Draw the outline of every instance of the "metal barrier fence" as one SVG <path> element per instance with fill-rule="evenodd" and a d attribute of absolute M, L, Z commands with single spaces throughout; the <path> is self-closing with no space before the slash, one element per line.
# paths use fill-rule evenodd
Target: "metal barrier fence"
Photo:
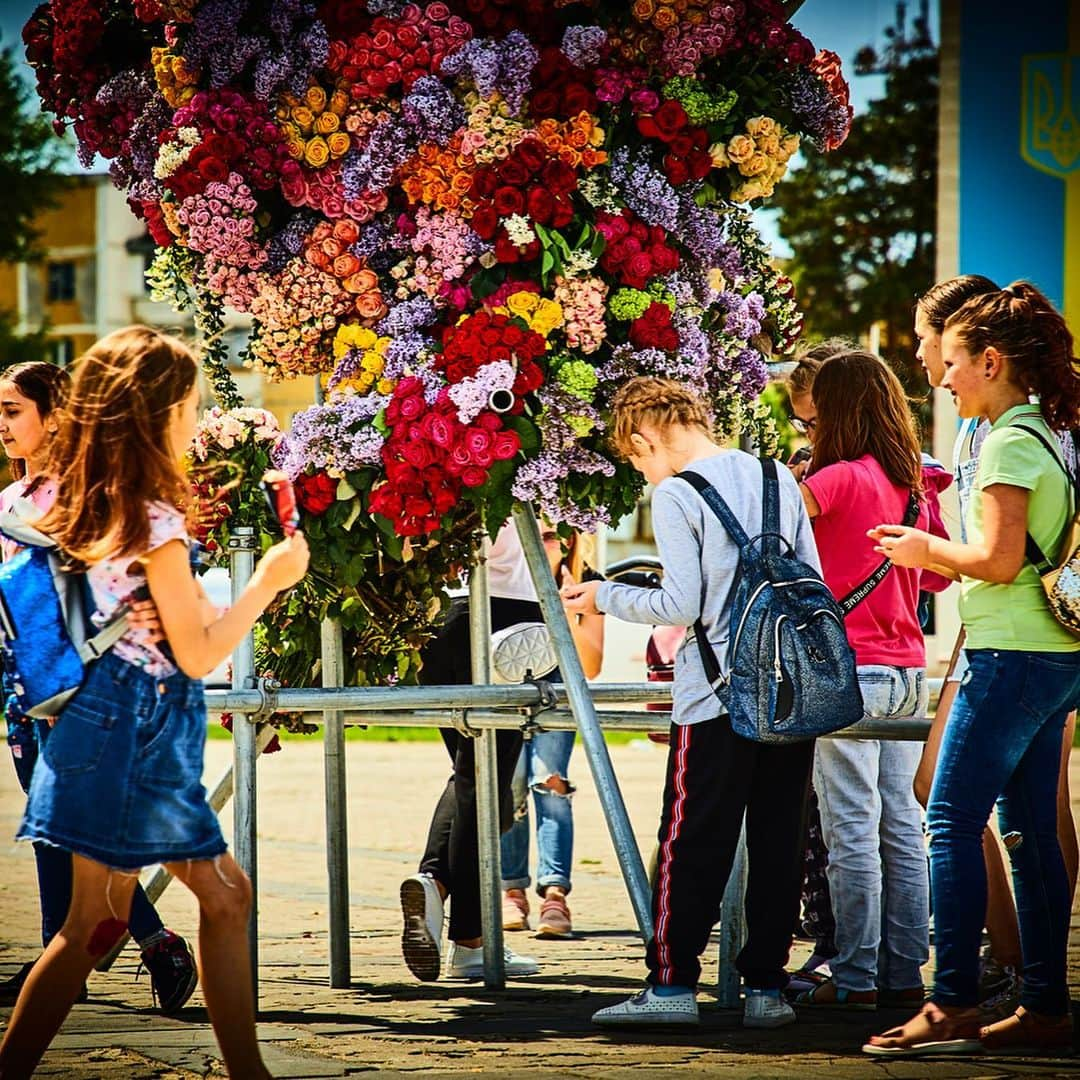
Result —
<path fill-rule="evenodd" d="M 476 739 L 477 800 L 485 986 L 504 987 L 499 820 L 494 729 L 578 730 L 643 941 L 652 934 L 650 892 L 645 871 L 601 730 L 668 731 L 670 720 L 661 712 L 596 709 L 596 705 L 671 703 L 669 683 L 587 684 L 550 569 L 533 509 L 519 504 L 513 514 L 544 617 L 552 636 L 563 684 L 490 685 L 490 624 L 486 567 L 482 560 L 470 576 L 470 634 L 474 685 L 442 687 L 342 687 L 343 653 L 340 625 L 325 622 L 322 635 L 323 688 L 281 690 L 272 679 L 256 677 L 251 634 L 234 652 L 232 690 L 206 692 L 208 711 L 233 713 L 234 764 L 210 797 L 217 811 L 234 792 L 234 854 L 251 879 L 255 896 L 249 927 L 250 956 L 258 995 L 258 868 L 256 759 L 270 738 L 264 721 L 276 710 L 323 715 L 330 961 L 329 984 L 340 989 L 351 983 L 344 732 L 347 725 L 451 726 Z M 734 961 L 745 937 L 743 902 L 746 874 L 745 839 L 740 842 L 722 905 L 718 999 L 724 1007 L 737 1007 L 740 989 Z M 865 719 L 833 737 L 925 740 L 929 725 L 925 717 L 900 720 Z M 253 530 L 236 529 L 229 545 L 233 596 L 238 596 L 251 576 L 258 539 Z M 147 886 L 154 900 L 169 882 L 162 868 Z M 100 966 L 111 964 L 117 948 Z"/>

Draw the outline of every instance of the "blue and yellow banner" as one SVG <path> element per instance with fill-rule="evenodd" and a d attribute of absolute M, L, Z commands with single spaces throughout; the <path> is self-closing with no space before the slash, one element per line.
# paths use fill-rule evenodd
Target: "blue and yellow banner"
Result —
<path fill-rule="evenodd" d="M 1031 279 L 1064 309 L 1075 332 L 1080 325 L 1080 0 L 1039 0 L 1036 10 L 1004 0 L 963 0 L 960 19 L 959 272 L 985 274 L 1003 284 L 1020 277 Z"/>

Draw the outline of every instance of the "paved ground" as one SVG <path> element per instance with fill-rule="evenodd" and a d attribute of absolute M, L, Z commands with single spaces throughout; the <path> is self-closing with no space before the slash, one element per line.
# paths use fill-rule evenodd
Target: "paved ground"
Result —
<path fill-rule="evenodd" d="M 507 935 L 514 947 L 543 961 L 543 973 L 496 994 L 467 983 L 417 984 L 398 954 L 397 884 L 413 868 L 433 801 L 448 772 L 442 744 L 348 744 L 353 984 L 349 990 L 330 990 L 328 984 L 321 748 L 317 742 L 292 743 L 260 764 L 261 1037 L 272 1072 L 280 1077 L 401 1076 L 422 1072 L 432 1078 L 490 1075 L 523 1080 L 544 1068 L 549 1076 L 610 1077 L 665 1075 L 677 1067 L 689 1075 L 738 1078 L 972 1078 L 1077 1076 L 1080 1065 L 1054 1060 L 968 1060 L 880 1064 L 857 1053 L 864 1036 L 903 1018 L 901 1013 L 804 1015 L 797 1026 L 773 1033 L 743 1032 L 736 1013 L 719 1010 L 705 993 L 702 1028 L 689 1035 L 604 1036 L 590 1026 L 589 1015 L 639 985 L 641 948 L 580 747 L 575 756 L 577 842 L 572 903 L 579 937 L 569 942 L 539 942 L 524 934 Z M 168 1021 L 152 1013 L 147 978 L 135 979 L 137 956 L 130 946 L 110 973 L 92 976 L 90 1003 L 75 1008 L 38 1075 L 81 1079 L 218 1076 L 214 1043 L 198 993 L 180 1017 Z M 36 901 L 31 851 L 12 842 L 22 798 L 6 764 L 0 768 L 0 975 L 5 976 L 35 952 Z M 652 843 L 664 758 L 662 749 L 643 741 L 612 750 L 633 823 L 644 848 Z M 174 885 L 159 904 L 166 923 L 186 935 L 194 933 L 195 913 L 190 897 Z M 1071 965 L 1074 999 L 1080 999 L 1080 910 L 1074 912 Z M 213 741 L 206 776 L 216 778 L 229 761 L 230 745 Z M 715 981 L 715 948 L 706 965 L 705 985 Z M 1080 768 L 1074 767 L 1074 791 L 1080 789 Z"/>

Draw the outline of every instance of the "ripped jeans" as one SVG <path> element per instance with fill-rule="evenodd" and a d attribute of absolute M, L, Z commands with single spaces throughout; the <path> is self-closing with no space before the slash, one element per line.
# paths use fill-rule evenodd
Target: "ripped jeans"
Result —
<path fill-rule="evenodd" d="M 512 789 L 515 809 L 514 825 L 501 837 L 502 887 L 524 889 L 530 885 L 529 866 L 529 848 L 530 838 L 528 797 L 531 789 L 535 808 L 538 857 L 536 883 L 540 896 L 548 886 L 559 886 L 569 894 L 573 843 L 573 823 L 571 798 L 547 787 L 545 782 L 554 775 L 568 781 L 568 765 L 576 735 L 574 731 L 536 732 L 525 742 L 515 770 Z"/>

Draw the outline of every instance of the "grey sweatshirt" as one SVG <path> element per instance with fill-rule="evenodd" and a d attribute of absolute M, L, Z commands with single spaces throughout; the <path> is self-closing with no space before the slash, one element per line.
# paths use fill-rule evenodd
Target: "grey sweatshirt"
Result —
<path fill-rule="evenodd" d="M 649 589 L 608 582 L 601 584 L 596 597 L 597 609 L 629 622 L 691 627 L 700 615 L 722 671 L 726 676 L 732 588 L 737 578 L 739 551 L 713 512 L 689 483 L 671 476 L 660 483 L 652 496 L 653 530 L 664 571 L 662 588 Z M 718 490 L 751 539 L 762 531 L 762 474 L 758 459 L 739 450 L 728 450 L 692 462 L 685 468 L 700 474 Z M 673 722 L 688 725 L 715 718 L 724 711 L 707 680 L 693 633 L 688 634 L 676 657 L 673 690 Z M 780 532 L 795 548 L 796 556 L 820 573 L 820 564 L 811 526 L 798 486 L 787 467 L 777 467 L 780 492 Z"/>

